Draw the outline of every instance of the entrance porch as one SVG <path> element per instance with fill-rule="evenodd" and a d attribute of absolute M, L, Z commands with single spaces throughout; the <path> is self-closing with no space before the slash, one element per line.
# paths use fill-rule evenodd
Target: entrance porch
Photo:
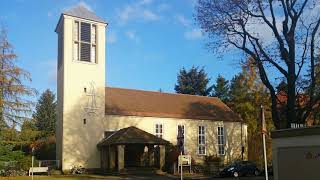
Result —
<path fill-rule="evenodd" d="M 121 129 L 113 133 L 105 138 L 99 142 L 97 146 L 100 151 L 101 155 L 101 168 L 103 172 L 107 172 L 114 171 L 122 172 L 129 168 L 141 168 L 150 167 L 157 168 L 161 170 L 164 166 L 165 162 L 165 145 L 169 143 L 169 142 L 133 126 L 127 128 Z"/>

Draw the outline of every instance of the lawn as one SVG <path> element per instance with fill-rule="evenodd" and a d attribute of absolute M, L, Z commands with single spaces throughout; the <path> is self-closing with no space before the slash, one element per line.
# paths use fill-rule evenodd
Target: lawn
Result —
<path fill-rule="evenodd" d="M 52 180 L 56 179 L 61 180 L 81 180 L 98 179 L 122 179 L 121 177 L 109 176 L 105 176 L 91 175 L 87 175 L 69 176 L 61 176 L 63 175 L 56 176 L 52 175 L 54 176 L 34 176 L 34 180 Z M 31 176 L 18 176 L 16 177 L 0 177 L 0 180 L 31 180 Z"/>

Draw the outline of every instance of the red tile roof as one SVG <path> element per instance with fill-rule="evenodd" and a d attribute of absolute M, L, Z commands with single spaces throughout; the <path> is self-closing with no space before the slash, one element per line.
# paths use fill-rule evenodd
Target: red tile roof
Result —
<path fill-rule="evenodd" d="M 207 120 L 226 121 L 241 121 L 241 119 L 225 104 L 218 98 L 214 97 L 195 96 L 193 95 L 177 94 L 157 92 L 117 88 L 105 87 L 106 97 L 106 115 L 142 116 L 145 117 L 159 117 L 170 118 L 193 119 Z"/>

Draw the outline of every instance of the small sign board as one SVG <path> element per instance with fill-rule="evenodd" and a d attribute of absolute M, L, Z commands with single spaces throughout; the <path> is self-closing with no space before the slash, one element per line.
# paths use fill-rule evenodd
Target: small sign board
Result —
<path fill-rule="evenodd" d="M 191 155 L 179 155 L 178 161 L 178 165 L 181 166 L 181 165 L 184 166 L 190 166 L 191 164 Z"/>

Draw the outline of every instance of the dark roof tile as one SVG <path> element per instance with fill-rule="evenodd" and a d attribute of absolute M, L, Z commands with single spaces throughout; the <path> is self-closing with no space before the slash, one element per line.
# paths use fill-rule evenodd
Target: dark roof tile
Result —
<path fill-rule="evenodd" d="M 83 6 L 81 5 L 77 5 L 79 6 L 72 7 L 72 8 L 67 10 L 63 12 L 63 14 L 76 17 L 85 19 L 99 22 L 106 23 L 105 20 L 104 20 L 96 15 L 94 12 L 92 12 Z"/>
<path fill-rule="evenodd" d="M 189 95 L 179 94 L 174 94 L 157 92 L 117 88 L 105 87 L 106 97 L 105 103 L 106 101 L 105 111 L 107 115 L 122 115 L 133 116 L 156 117 L 178 118 L 185 119 L 213 120 L 220 121 L 243 121 L 231 109 L 218 98 L 214 97 L 209 97 Z"/>
<path fill-rule="evenodd" d="M 117 131 L 111 135 L 103 139 L 99 142 L 97 146 L 99 147 L 111 145 L 122 144 L 144 144 L 163 145 L 168 144 L 169 142 L 154 135 L 133 126 L 129 126 L 131 127 L 124 128 Z"/>

